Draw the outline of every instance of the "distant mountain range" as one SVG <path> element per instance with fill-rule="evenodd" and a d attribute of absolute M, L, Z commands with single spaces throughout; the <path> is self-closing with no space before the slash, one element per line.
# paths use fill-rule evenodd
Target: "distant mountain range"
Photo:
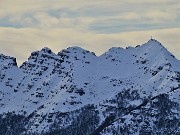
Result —
<path fill-rule="evenodd" d="M 180 61 L 175 58 L 161 43 L 154 39 L 150 39 L 148 42 L 140 46 L 123 48 L 119 47 L 113 47 L 100 56 L 96 56 L 93 52 L 90 52 L 79 47 L 70 47 L 61 51 L 57 54 L 53 53 L 49 48 L 44 48 L 39 51 L 32 52 L 29 58 L 19 67 L 17 66 L 16 59 L 12 57 L 0 54 L 0 135 L 180 135 Z"/>

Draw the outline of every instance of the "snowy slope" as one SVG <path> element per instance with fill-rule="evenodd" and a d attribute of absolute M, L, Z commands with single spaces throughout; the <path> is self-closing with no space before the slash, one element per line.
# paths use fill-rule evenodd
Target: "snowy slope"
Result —
<path fill-rule="evenodd" d="M 169 95 L 169 99 L 179 104 L 180 100 L 180 61 L 175 58 L 162 44 L 153 38 L 146 43 L 140 46 L 123 48 L 112 48 L 100 56 L 97 56 L 93 53 L 78 47 L 70 47 L 61 51 L 57 54 L 53 53 L 49 48 L 43 48 L 42 50 L 31 53 L 30 58 L 19 67 L 17 68 L 16 59 L 8 56 L 0 55 L 0 114 L 11 112 L 23 115 L 29 119 L 26 125 L 26 133 L 30 133 L 35 132 L 39 133 L 51 131 L 52 123 L 58 123 L 60 127 L 64 128 L 72 124 L 74 118 L 79 116 L 85 107 L 90 104 L 94 106 L 98 112 L 99 122 L 94 128 L 96 128 L 105 120 L 107 116 L 111 115 L 118 106 L 119 105 L 115 103 L 120 100 L 117 95 L 126 91 L 134 95 L 122 101 L 127 101 L 126 105 L 137 106 L 141 104 L 145 99 L 159 95 L 163 93 Z M 56 118 L 60 116 L 61 114 L 64 118 L 60 119 L 65 122 L 59 122 Z M 131 116 L 125 116 L 127 123 L 130 122 Z M 105 129 L 101 134 L 108 134 Z M 174 109 L 174 111 L 179 111 L 178 109 Z M 69 120 L 66 119 L 67 114 Z M 139 128 L 136 132 L 140 132 Z M 108 108 L 112 108 L 109 111 Z M 178 114 L 177 118 L 180 118 Z M 108 133 L 112 134 L 111 131 Z"/>

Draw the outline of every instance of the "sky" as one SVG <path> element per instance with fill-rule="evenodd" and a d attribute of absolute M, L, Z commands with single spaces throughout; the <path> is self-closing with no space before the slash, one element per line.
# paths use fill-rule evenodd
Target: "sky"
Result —
<path fill-rule="evenodd" d="M 70 46 L 79 46 L 90 51 L 94 52 L 98 55 L 100 55 L 112 47 L 123 47 L 140 45 L 147 42 L 152 37 L 156 39 L 164 45 L 170 52 L 174 54 L 177 59 L 180 59 L 180 1 L 178 0 L 127 0 L 52 0 L 0 0 L 0 53 L 11 56 L 16 57 L 19 65 L 27 59 L 32 51 L 40 50 L 44 47 L 47 47 L 56 53 Z"/>

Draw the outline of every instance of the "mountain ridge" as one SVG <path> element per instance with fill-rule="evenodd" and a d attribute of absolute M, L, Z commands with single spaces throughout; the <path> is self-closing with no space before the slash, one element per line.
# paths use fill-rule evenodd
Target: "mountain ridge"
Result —
<path fill-rule="evenodd" d="M 150 39 L 149 41 L 141 46 L 122 48 L 112 48 L 100 56 L 96 56 L 95 53 L 91 52 L 76 46 L 65 49 L 56 54 L 46 47 L 39 51 L 32 52 L 28 60 L 18 67 L 15 58 L 2 55 L 0 55 L 0 107 L 0 127 L 2 126 L 7 130 L 0 132 L 2 134 L 9 132 L 7 127 L 12 124 L 4 125 L 1 122 L 5 118 L 9 118 L 6 120 L 13 119 L 20 115 L 22 119 L 19 124 L 24 123 L 23 132 L 19 132 L 12 128 L 13 134 L 48 134 L 75 134 L 79 135 L 90 134 L 102 124 L 111 118 L 111 121 L 118 118 L 124 119 L 126 122 L 116 121 L 114 126 L 110 124 L 99 132 L 102 134 L 112 134 L 115 130 L 117 133 L 132 134 L 150 134 L 157 135 L 166 133 L 166 127 L 160 127 L 158 123 L 171 120 L 177 123 L 180 118 L 178 112 L 180 112 L 180 61 L 175 58 L 161 43 L 154 39 Z M 172 132 L 177 125 L 176 124 L 169 127 L 168 132 Z M 129 128 L 130 130 L 126 130 L 127 123 L 131 123 Z M 151 113 L 141 113 L 147 110 Z M 149 131 L 145 130 L 148 125 Z M 166 113 L 168 118 L 164 117 Z M 157 97 L 154 101 L 153 97 Z M 149 115 L 153 113 L 153 116 Z M 17 129 L 19 129 L 18 124 Z M 179 133 L 177 129 L 177 134 Z"/>
<path fill-rule="evenodd" d="M 110 51 L 115 49 L 120 50 L 118 49 L 123 50 L 125 51 L 127 49 L 133 49 L 144 46 L 145 45 L 147 45 L 147 43 L 150 43 L 150 46 L 155 45 L 156 45 L 157 48 L 158 46 L 162 49 L 166 50 L 166 52 L 168 52 L 173 57 L 179 61 L 180 61 L 179 59 L 178 59 L 163 46 L 160 42 L 155 39 L 150 39 L 148 42 L 141 45 L 138 45 L 134 47 L 130 46 L 126 47 L 127 48 L 117 47 L 113 47 L 108 50 L 104 53 L 98 56 L 93 52 L 90 53 L 93 53 L 95 56 L 100 57 L 101 55 L 105 55 L 104 54 L 109 52 Z M 61 53 L 63 51 L 67 51 L 72 48 L 72 51 L 74 47 L 74 49 L 78 49 L 84 51 L 91 52 L 87 50 L 77 46 L 72 46 L 70 47 L 66 48 L 68 49 L 63 49 L 56 54 L 49 48 L 48 47 L 44 47 L 39 51 L 35 51 L 31 53 L 44 52 L 48 52 L 49 50 L 49 52 L 54 54 L 57 55 Z M 14 57 L 2 54 L 0 54 L 2 58 L 2 56 L 3 56 L 7 58 L 10 57 L 8 58 L 12 58 L 16 60 L 16 58 Z M 30 58 L 32 54 L 31 54 L 29 58 L 28 59 Z M 22 65 L 19 65 L 20 68 Z M 24 60 L 23 64 L 25 62 Z"/>

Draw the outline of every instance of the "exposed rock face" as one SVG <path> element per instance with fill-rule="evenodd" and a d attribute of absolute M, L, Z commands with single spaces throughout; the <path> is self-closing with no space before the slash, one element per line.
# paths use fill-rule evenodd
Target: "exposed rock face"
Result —
<path fill-rule="evenodd" d="M 151 39 L 146 43 L 140 46 L 135 47 L 119 48 L 112 48 L 100 56 L 97 56 L 93 53 L 78 47 L 71 47 L 61 51 L 57 54 L 53 53 L 49 48 L 44 48 L 40 51 L 33 52 L 26 62 L 19 67 L 17 67 L 16 59 L 2 54 L 0 56 L 0 134 L 17 135 L 92 135 L 96 135 L 100 134 L 105 135 L 109 134 L 138 135 L 169 135 L 167 134 L 180 135 L 180 62 L 155 39 Z"/>

